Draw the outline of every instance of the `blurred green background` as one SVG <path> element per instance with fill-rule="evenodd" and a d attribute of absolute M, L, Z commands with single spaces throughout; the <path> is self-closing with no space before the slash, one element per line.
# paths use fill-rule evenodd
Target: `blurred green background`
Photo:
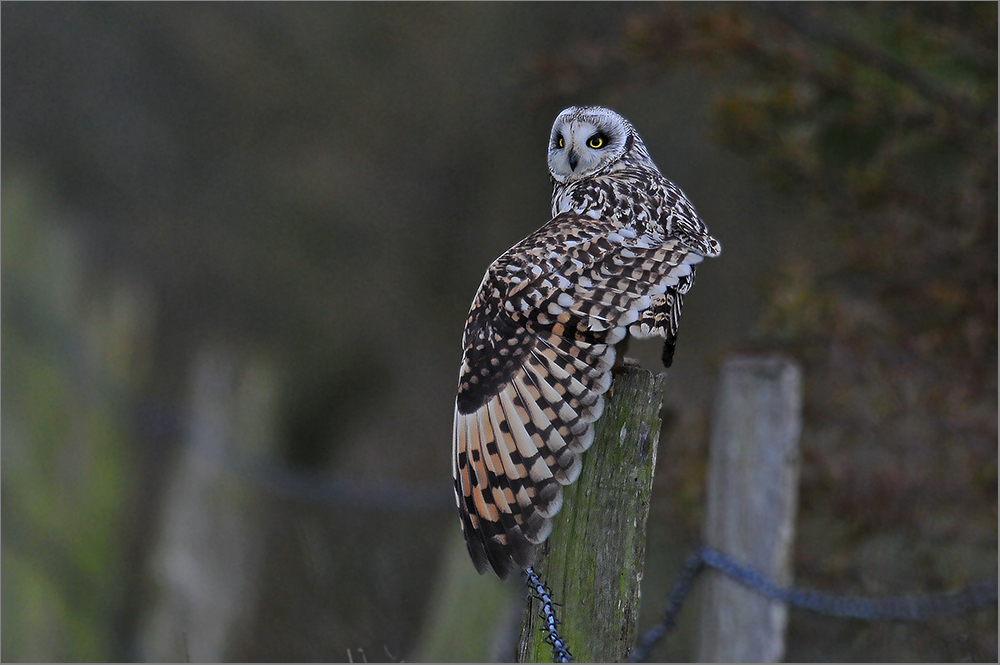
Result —
<path fill-rule="evenodd" d="M 669 373 L 644 585 L 643 630 L 655 621 L 680 562 L 699 539 L 710 406 L 717 364 L 730 353 L 781 352 L 797 358 L 806 370 L 802 489 L 794 558 L 797 583 L 837 593 L 876 595 L 942 591 L 997 574 L 997 3 L 782 4 L 40 4 L 2 4 L 2 660 L 211 660 L 344 661 L 507 658 L 521 591 L 516 582 L 456 583 L 451 575 L 469 570 L 450 493 L 450 429 L 464 318 L 483 273 L 493 258 L 548 220 L 547 138 L 553 117 L 570 104 L 608 104 L 633 121 L 662 171 L 683 188 L 724 248 L 720 259 L 705 262 L 686 304 L 675 365 Z M 791 612 L 787 659 L 795 661 L 997 661 L 996 608 L 919 624 L 847 622 Z M 696 611 L 690 607 L 657 659 L 690 659 Z M 443 638 L 433 627 L 448 611 L 467 620 Z M 658 369 L 656 344 L 629 349 L 649 369 Z M 458 583 L 466 606 L 443 601 Z"/>

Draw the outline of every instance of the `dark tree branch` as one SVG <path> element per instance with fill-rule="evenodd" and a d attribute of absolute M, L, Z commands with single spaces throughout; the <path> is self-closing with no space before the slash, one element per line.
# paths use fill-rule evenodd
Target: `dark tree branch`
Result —
<path fill-rule="evenodd" d="M 804 35 L 826 44 L 887 75 L 910 87 L 927 99 L 943 107 L 950 112 L 970 120 L 978 120 L 979 113 L 972 100 L 957 91 L 948 88 L 931 79 L 918 69 L 900 60 L 886 51 L 854 37 L 827 22 L 823 22 L 797 6 L 786 2 L 762 2 L 754 6 L 789 25 Z"/>

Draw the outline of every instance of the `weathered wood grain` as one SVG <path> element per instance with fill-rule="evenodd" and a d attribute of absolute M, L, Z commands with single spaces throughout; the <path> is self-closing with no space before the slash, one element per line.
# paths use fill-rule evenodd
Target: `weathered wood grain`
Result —
<path fill-rule="evenodd" d="M 660 428 L 660 411 L 664 375 L 655 376 L 642 368 L 626 366 L 617 374 L 603 414 L 596 426 L 594 445 L 583 455 L 583 471 L 575 484 L 564 488 L 564 505 L 554 521 L 552 534 L 540 549 L 534 569 L 549 586 L 558 607 L 561 636 L 567 641 L 577 662 L 612 662 L 626 659 L 632 648 L 639 610 L 640 588 L 645 550 L 645 534 Z M 551 662 L 552 647 L 544 641 L 537 602 L 531 602 L 524 612 L 518 655 L 519 662 Z"/>

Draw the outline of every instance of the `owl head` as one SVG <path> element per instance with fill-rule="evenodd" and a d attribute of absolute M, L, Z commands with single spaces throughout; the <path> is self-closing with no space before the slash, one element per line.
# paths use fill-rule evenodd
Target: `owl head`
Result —
<path fill-rule="evenodd" d="M 635 157 L 652 165 L 644 145 L 633 127 L 623 116 L 608 108 L 596 106 L 574 106 L 563 110 L 556 118 L 552 128 L 548 151 L 548 165 L 551 177 L 557 182 L 564 184 L 607 172 L 628 153 L 633 152 Z"/>

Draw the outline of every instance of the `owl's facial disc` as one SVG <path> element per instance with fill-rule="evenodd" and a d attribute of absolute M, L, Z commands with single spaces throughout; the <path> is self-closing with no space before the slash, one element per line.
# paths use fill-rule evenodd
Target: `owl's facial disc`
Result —
<path fill-rule="evenodd" d="M 551 136 L 548 159 L 550 172 L 557 181 L 565 183 L 598 173 L 623 153 L 627 135 L 627 127 L 614 112 L 606 109 L 595 109 L 591 111 L 574 107 L 565 111 L 556 119 Z"/>

